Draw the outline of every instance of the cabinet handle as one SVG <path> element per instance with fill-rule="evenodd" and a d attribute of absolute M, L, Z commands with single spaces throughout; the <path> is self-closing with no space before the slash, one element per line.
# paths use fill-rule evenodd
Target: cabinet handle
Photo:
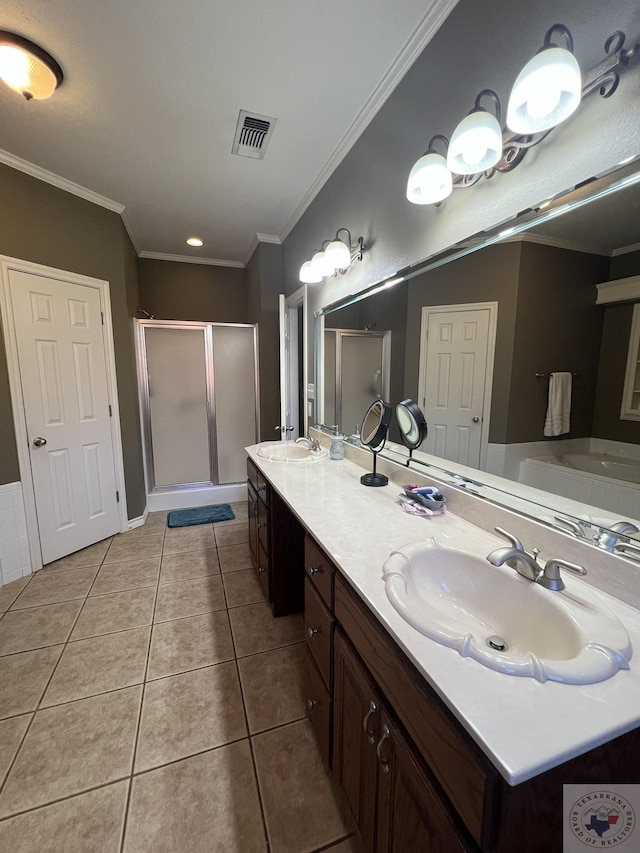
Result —
<path fill-rule="evenodd" d="M 258 529 L 262 529 L 266 527 L 266 523 L 258 523 Z"/>
<path fill-rule="evenodd" d="M 311 640 L 318 632 L 318 629 L 311 627 L 309 627 L 307 631 L 308 636 Z"/>
<path fill-rule="evenodd" d="M 306 705 L 307 703 L 307 708 L 310 713 L 317 704 L 317 700 L 312 699 L 308 699 Z"/>
<path fill-rule="evenodd" d="M 370 719 L 373 715 L 377 713 L 378 709 L 377 704 L 373 701 L 370 702 L 369 710 L 365 716 L 363 722 L 363 729 L 367 736 L 370 744 L 373 745 L 375 742 L 375 734 L 373 730 L 369 728 L 369 723 Z"/>
<path fill-rule="evenodd" d="M 385 774 L 390 772 L 390 760 L 382 755 L 384 745 L 386 741 L 390 740 L 391 736 L 391 732 L 385 723 L 382 728 L 382 736 L 376 748 L 376 752 L 378 760 Z"/>
<path fill-rule="evenodd" d="M 308 569 L 308 573 L 311 577 L 322 570 L 321 569 L 320 567 L 309 566 Z"/>
<path fill-rule="evenodd" d="M 264 572 L 264 568 L 261 566 L 259 566 L 258 569 L 258 573 L 261 574 Z"/>

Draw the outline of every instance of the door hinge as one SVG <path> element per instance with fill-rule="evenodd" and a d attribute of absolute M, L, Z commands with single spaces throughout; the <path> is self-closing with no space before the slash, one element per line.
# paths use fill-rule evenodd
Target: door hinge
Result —
<path fill-rule="evenodd" d="M 109 416 L 112 417 L 113 415 L 112 411 L 112 407 L 109 403 L 108 410 L 109 408 Z"/>
<path fill-rule="evenodd" d="M 101 310 L 100 315 L 101 313 L 101 324 L 104 325 L 104 314 Z"/>
<path fill-rule="evenodd" d="M 116 491 L 116 501 L 118 502 L 120 501 L 119 492 L 120 491 Z"/>

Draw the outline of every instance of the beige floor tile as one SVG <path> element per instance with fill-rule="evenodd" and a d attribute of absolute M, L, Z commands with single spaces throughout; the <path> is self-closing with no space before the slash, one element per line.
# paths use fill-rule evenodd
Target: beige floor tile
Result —
<path fill-rule="evenodd" d="M 213 526 L 216 531 L 222 528 L 224 528 L 237 525 L 241 523 L 248 523 L 247 501 L 241 502 L 234 502 L 230 504 L 236 518 L 225 521 L 215 522 Z"/>
<path fill-rule="evenodd" d="M 351 828 L 346 825 L 334 798 L 329 775 L 319 755 L 310 722 L 301 721 L 254 736 L 252 740 L 271 853 L 305 853 L 349 835 Z"/>
<path fill-rule="evenodd" d="M 162 534 L 153 534 L 136 539 L 128 540 L 124 538 L 117 541 L 113 541 L 105 557 L 104 562 L 106 564 L 152 558 L 161 555 L 164 537 Z"/>
<path fill-rule="evenodd" d="M 304 643 L 303 643 L 242 658 L 238 663 L 250 732 L 254 733 L 306 717 L 304 688 Z"/>
<path fill-rule="evenodd" d="M 144 526 L 145 529 L 157 533 L 162 532 L 162 533 L 166 532 L 166 527 L 167 511 L 159 511 L 157 512 L 152 512 L 148 513 Z"/>
<path fill-rule="evenodd" d="M 0 657 L 0 718 L 35 710 L 63 649 L 61 645 Z"/>
<path fill-rule="evenodd" d="M 274 619 L 268 604 L 264 602 L 230 609 L 229 614 L 237 657 L 241 657 L 299 642 L 304 639 L 304 624 L 302 616 L 297 614 Z"/>
<path fill-rule="evenodd" d="M 247 543 L 249 540 L 249 532 L 248 523 L 243 522 L 220 528 L 214 523 L 214 532 L 217 546 L 227 546 Z"/>
<path fill-rule="evenodd" d="M 93 597 L 89 597 L 84 604 L 82 611 L 71 636 L 72 640 L 81 639 L 143 626 L 151 624 L 156 591 L 155 587 L 149 587 Z"/>
<path fill-rule="evenodd" d="M 11 611 L 5 614 L 0 623 L 0 655 L 40 648 L 66 642 L 74 622 L 82 606 L 83 601 L 68 601 L 25 610 Z"/>
<path fill-rule="evenodd" d="M 163 554 L 172 554 L 191 551 L 198 551 L 215 547 L 215 540 L 211 524 L 206 524 L 189 527 L 168 529 L 165 535 Z"/>
<path fill-rule="evenodd" d="M 155 767 L 246 737 L 247 732 L 237 672 L 234 661 L 146 683 L 135 767 L 137 772 Z"/>
<path fill-rule="evenodd" d="M 1 785 L 21 744 L 22 740 L 33 714 L 23 715 L 0 721 L 0 785 Z"/>
<path fill-rule="evenodd" d="M 218 555 L 222 572 L 230 572 L 249 569 L 253 564 L 248 543 L 242 543 L 244 544 L 224 546 L 218 548 Z"/>
<path fill-rule="evenodd" d="M 87 567 L 101 564 L 111 543 L 111 536 L 109 538 L 60 559 L 45 566 L 43 570 L 47 572 Z"/>
<path fill-rule="evenodd" d="M 158 853 L 162 851 L 188 851 L 192 853 L 261 853 L 267 849 L 248 741 L 240 741 L 138 776 L 134 777 L 124 845 L 124 853 Z"/>
<path fill-rule="evenodd" d="M 324 853 L 363 853 L 363 847 L 355 836 L 353 836 L 325 850 Z"/>
<path fill-rule="evenodd" d="M 11 582 L 0 588 L 0 613 L 7 611 L 13 602 L 34 576 L 30 575 Z"/>
<path fill-rule="evenodd" d="M 234 659 L 233 648 L 226 611 L 217 611 L 208 614 L 167 622 L 154 624 L 147 679 L 154 679 Z"/>
<path fill-rule="evenodd" d="M 90 592 L 90 596 L 155 585 L 159 577 L 160 557 L 150 559 L 136 560 L 103 565 L 100 569 L 94 584 Z"/>
<path fill-rule="evenodd" d="M 66 647 L 42 701 L 42 708 L 142 683 L 144 678 L 151 629 L 147 627 L 130 630 L 69 643 Z"/>
<path fill-rule="evenodd" d="M 30 583 L 14 602 L 11 609 L 15 610 L 86 597 L 98 571 L 98 566 L 82 568 L 71 571 L 62 571 L 47 573 L 39 572 L 35 575 Z"/>
<path fill-rule="evenodd" d="M 175 583 L 161 584 L 158 588 L 158 593 L 154 621 L 160 622 L 197 615 L 217 610 L 224 610 L 226 605 L 221 579 L 219 575 L 214 575 L 201 578 L 190 579 Z"/>
<path fill-rule="evenodd" d="M 254 568 L 248 570 L 233 572 L 229 572 L 222 575 L 226 597 L 228 607 L 234 607 L 253 603 L 262 602 L 266 599 Z"/>
<path fill-rule="evenodd" d="M 0 823 L 0 849 L 14 853 L 96 853 L 119 853 L 129 784 L 128 780 L 115 783 L 9 819 Z"/>
<path fill-rule="evenodd" d="M 162 556 L 160 582 L 165 583 L 221 573 L 216 548 L 210 549 L 185 552 L 173 555 Z"/>
<path fill-rule="evenodd" d="M 126 689 L 42 710 L 37 712 L 0 797 L 0 815 L 7 816 L 17 811 L 32 808 L 126 776 L 130 772 L 142 687 L 132 687 Z"/>

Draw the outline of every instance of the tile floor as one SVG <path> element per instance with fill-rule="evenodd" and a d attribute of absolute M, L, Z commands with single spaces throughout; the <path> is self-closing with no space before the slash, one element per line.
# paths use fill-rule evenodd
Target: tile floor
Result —
<path fill-rule="evenodd" d="M 357 850 L 318 755 L 305 711 L 302 686 L 303 624 L 301 615 L 274 620 L 250 564 L 245 505 L 233 504 L 236 520 L 189 528 L 165 529 L 165 512 L 150 515 L 145 526 L 101 542 L 0 589 L 0 849 L 18 853 L 129 853 L 196 852 L 347 853 Z"/>

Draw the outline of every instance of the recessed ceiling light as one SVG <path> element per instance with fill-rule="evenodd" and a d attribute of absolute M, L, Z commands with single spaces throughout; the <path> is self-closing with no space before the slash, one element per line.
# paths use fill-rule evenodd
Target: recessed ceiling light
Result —
<path fill-rule="evenodd" d="M 190 237 L 186 239 L 186 244 L 193 247 L 203 247 L 203 242 L 201 238 L 195 237 Z"/>

